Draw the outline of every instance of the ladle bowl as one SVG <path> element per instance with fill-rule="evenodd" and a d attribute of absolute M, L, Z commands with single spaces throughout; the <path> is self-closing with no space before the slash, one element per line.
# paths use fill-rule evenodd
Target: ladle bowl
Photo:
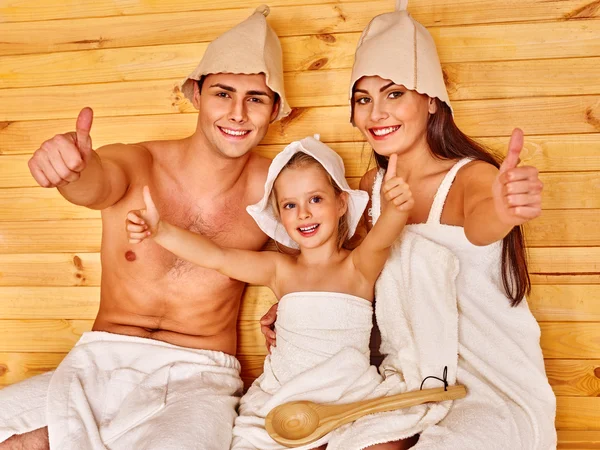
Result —
<path fill-rule="evenodd" d="M 270 411 L 265 420 L 265 428 L 273 440 L 287 447 L 297 447 L 311 443 L 319 439 L 326 434 L 343 425 L 352 422 L 365 415 L 395 410 L 425 403 L 458 399 L 466 396 L 466 389 L 462 384 L 445 388 L 426 389 L 347 404 L 329 405 L 320 404 L 309 401 L 296 401 L 283 404 L 276 407 Z"/>

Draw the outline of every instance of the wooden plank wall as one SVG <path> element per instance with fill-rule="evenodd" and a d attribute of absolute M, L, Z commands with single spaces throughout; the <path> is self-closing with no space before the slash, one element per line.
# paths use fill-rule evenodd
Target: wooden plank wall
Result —
<path fill-rule="evenodd" d="M 71 130 L 80 107 L 93 106 L 96 116 L 92 137 L 96 147 L 107 143 L 183 137 L 193 132 L 196 116 L 175 85 L 198 63 L 208 41 L 248 16 L 258 3 L 247 0 L 165 0 L 118 2 L 111 0 L 28 0 L 0 0 L 0 385 L 10 384 L 55 367 L 81 334 L 90 328 L 98 304 L 100 221 L 98 213 L 67 204 L 56 191 L 37 188 L 25 163 L 40 143 L 56 133 Z M 557 428 L 561 431 L 561 448 L 581 448 L 582 435 L 599 445 L 600 432 L 600 8 L 596 0 L 435 0 L 411 0 L 409 6 L 414 17 L 430 29 L 437 43 L 457 121 L 463 130 L 499 152 L 504 152 L 512 127 L 519 126 L 526 132 L 526 159 L 540 169 L 545 188 L 542 216 L 527 227 L 534 290 L 529 303 L 542 328 L 542 342 L 548 375 L 558 398 Z M 282 40 L 288 95 L 294 111 L 289 118 L 273 126 L 259 151 L 272 156 L 290 141 L 316 132 L 345 158 L 348 176 L 355 185 L 369 163 L 369 150 L 349 123 L 346 93 L 355 45 L 361 31 L 375 14 L 392 11 L 395 0 L 273 0 L 269 21 Z M 265 352 L 256 321 L 274 300 L 264 288 L 248 288 L 241 317 L 239 351 L 247 381 L 259 374 Z"/>

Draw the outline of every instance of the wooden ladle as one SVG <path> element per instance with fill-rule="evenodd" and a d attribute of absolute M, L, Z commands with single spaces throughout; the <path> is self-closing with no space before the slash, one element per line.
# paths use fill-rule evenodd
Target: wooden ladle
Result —
<path fill-rule="evenodd" d="M 287 447 L 297 447 L 314 442 L 326 434 L 343 425 L 352 422 L 365 415 L 370 414 L 395 410 L 425 403 L 465 398 L 467 389 L 462 385 L 450 386 L 446 390 L 439 388 L 418 390 L 395 395 L 346 404 L 330 405 L 325 405 L 307 401 L 296 401 L 283 404 L 276 407 L 269 412 L 266 418 L 265 427 L 271 438 L 278 443 Z"/>

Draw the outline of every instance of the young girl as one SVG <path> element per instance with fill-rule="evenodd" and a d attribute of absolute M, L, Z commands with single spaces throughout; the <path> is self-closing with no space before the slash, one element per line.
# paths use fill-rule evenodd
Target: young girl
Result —
<path fill-rule="evenodd" d="M 367 193 L 350 189 L 344 177 L 343 162 L 337 154 L 323 143 L 310 137 L 289 145 L 272 161 L 262 201 L 247 208 L 264 232 L 281 244 L 299 249 L 298 254 L 250 251 L 221 247 L 206 237 L 177 227 L 162 220 L 146 186 L 144 190 L 145 210 L 131 211 L 127 216 L 127 230 L 131 243 L 139 243 L 148 238 L 186 260 L 248 283 L 269 286 L 281 303 L 276 324 L 280 339 L 278 347 L 265 361 L 264 371 L 241 401 L 240 415 L 235 423 L 233 449 L 284 449 L 269 437 L 264 428 L 264 419 L 270 410 L 279 404 L 300 399 L 329 403 L 344 403 L 381 395 L 381 378 L 369 362 L 369 342 L 372 323 L 372 305 L 375 282 L 390 252 L 390 248 L 402 231 L 414 201 L 408 185 L 391 170 L 387 172 L 383 186 L 385 202 L 380 220 L 359 246 L 352 251 L 345 249 L 343 244 L 353 235 L 368 200 Z M 334 432 L 303 448 L 315 448 L 336 438 Z"/>
<path fill-rule="evenodd" d="M 376 318 L 382 337 L 381 352 L 387 356 L 379 370 L 389 377 L 401 377 L 409 390 L 417 389 L 425 375 L 438 372 L 430 367 L 437 361 L 448 362 L 448 381 L 466 385 L 468 396 L 448 409 L 436 404 L 418 423 L 405 426 L 421 434 L 414 449 L 511 449 L 544 450 L 556 448 L 555 398 L 546 376 L 540 344 L 540 330 L 524 299 L 530 288 L 521 224 L 540 215 L 542 185 L 535 167 L 517 166 L 523 139 L 520 130 L 513 132 L 507 157 L 501 166 L 492 155 L 461 132 L 455 124 L 434 41 L 426 29 L 408 14 L 405 1 L 398 1 L 398 11 L 375 17 L 363 32 L 357 48 L 351 81 L 351 120 L 372 147 L 378 167 L 366 173 L 360 188 L 372 193 L 372 206 L 366 218 L 369 226 L 380 226 L 382 181 L 391 170 L 409 183 L 416 199 L 400 244 L 394 247 L 376 286 Z M 353 426 L 352 445 L 370 432 L 377 417 L 360 419 Z M 432 295 L 429 290 L 444 287 L 450 296 Z M 268 317 L 264 317 L 263 330 L 272 341 Z M 394 438 L 393 426 L 388 426 L 390 441 Z M 399 428 L 396 436 L 405 436 Z"/>

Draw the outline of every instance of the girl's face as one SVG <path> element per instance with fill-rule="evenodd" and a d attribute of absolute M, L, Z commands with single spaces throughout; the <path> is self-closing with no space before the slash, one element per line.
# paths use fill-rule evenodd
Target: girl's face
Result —
<path fill-rule="evenodd" d="M 285 168 L 278 177 L 274 185 L 281 223 L 290 237 L 302 248 L 316 248 L 332 239 L 335 243 L 337 236 L 339 219 L 345 214 L 347 207 L 346 201 L 347 197 L 346 192 L 337 195 L 325 171 L 321 166 L 312 164 L 297 168 Z"/>
<path fill-rule="evenodd" d="M 354 124 L 366 138 L 376 153 L 385 156 L 395 153 L 401 154 L 426 142 L 426 133 L 429 114 L 434 114 L 437 108 L 435 102 L 430 98 L 415 91 L 408 90 L 403 86 L 377 76 L 369 76 L 360 78 L 355 85 L 352 99 Z"/>

